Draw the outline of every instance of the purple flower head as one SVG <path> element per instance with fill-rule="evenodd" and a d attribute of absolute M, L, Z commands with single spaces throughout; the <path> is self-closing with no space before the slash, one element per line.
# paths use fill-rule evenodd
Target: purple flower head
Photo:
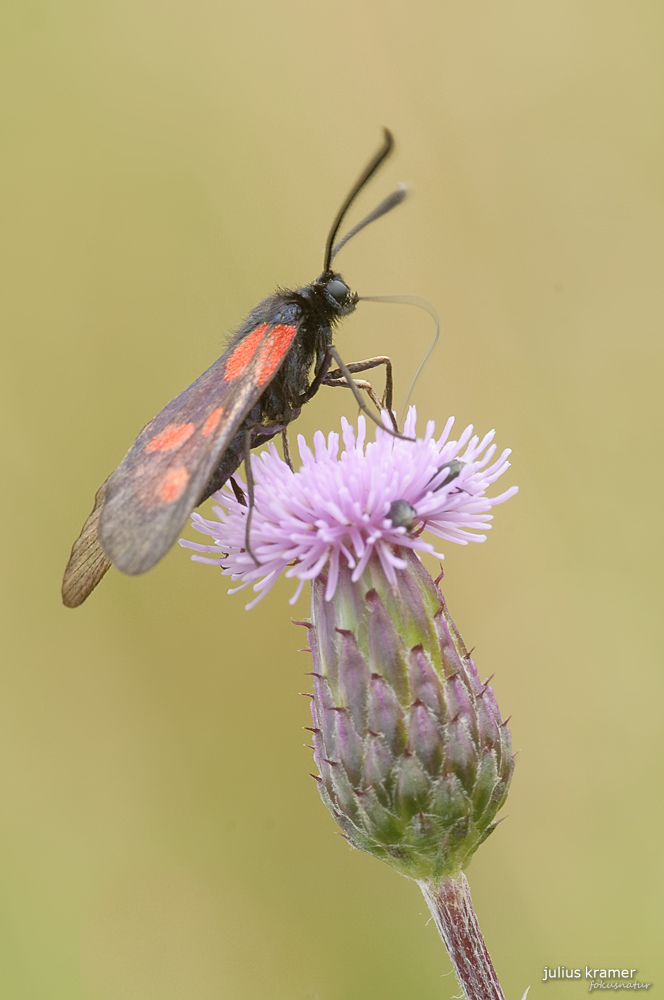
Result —
<path fill-rule="evenodd" d="M 300 581 L 291 603 L 295 602 L 307 580 L 315 579 L 324 571 L 327 576 L 326 599 L 334 597 L 341 565 L 348 565 L 354 582 L 359 579 L 373 554 L 377 554 L 388 582 L 397 585 L 397 572 L 407 566 L 395 549 L 408 548 L 442 557 L 422 535 L 423 530 L 458 544 L 484 541 L 487 535 L 475 532 L 490 528 L 490 509 L 518 492 L 516 486 L 490 499 L 485 492 L 509 467 L 507 449 L 495 458 L 494 430 L 480 439 L 469 425 L 457 441 L 449 438 L 455 418 L 449 418 L 440 438 L 434 438 L 434 422 L 429 420 L 424 437 L 414 441 L 401 440 L 378 428 L 375 442 L 365 443 L 366 427 L 364 416 L 358 418 L 358 432 L 342 417 L 343 453 L 339 453 L 339 434 L 315 432 L 313 453 L 301 435 L 297 438 L 302 467 L 294 473 L 280 457 L 273 443 L 251 463 L 255 481 L 255 504 L 251 527 L 251 546 L 260 566 L 245 549 L 246 508 L 227 485 L 214 495 L 221 505 L 213 510 L 219 520 L 209 520 L 193 512 L 192 526 L 213 538 L 215 546 L 198 544 L 182 539 L 179 544 L 197 551 L 192 559 L 221 566 L 223 573 L 243 582 L 232 593 L 252 584 L 259 596 L 246 607 L 256 605 L 282 572 Z M 417 412 L 411 406 L 405 425 L 405 435 L 415 437 Z"/>

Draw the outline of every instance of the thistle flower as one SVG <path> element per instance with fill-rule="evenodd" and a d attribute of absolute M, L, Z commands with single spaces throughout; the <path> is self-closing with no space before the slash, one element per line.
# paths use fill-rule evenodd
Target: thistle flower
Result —
<path fill-rule="evenodd" d="M 434 422 L 428 422 L 424 438 L 409 442 L 379 430 L 375 441 L 365 445 L 366 426 L 364 416 L 359 416 L 357 437 L 349 423 L 342 417 L 342 433 L 346 451 L 339 455 L 339 434 L 329 433 L 327 443 L 321 431 L 315 433 L 313 454 L 302 435 L 297 438 L 303 467 L 295 473 L 281 460 L 273 443 L 251 464 L 257 488 L 251 528 L 251 546 L 259 565 L 245 549 L 246 506 L 227 485 L 214 496 L 225 506 L 215 508 L 216 522 L 192 513 L 192 526 L 213 538 L 216 548 L 184 540 L 179 543 L 200 553 L 192 558 L 221 566 L 224 574 L 243 581 L 239 589 L 252 585 L 258 597 L 246 607 L 250 608 L 267 593 L 281 573 L 300 580 L 291 604 L 298 598 L 305 583 L 325 572 L 327 601 L 335 595 L 340 567 L 345 564 L 351 571 L 351 582 L 356 584 L 375 553 L 391 587 L 397 587 L 397 571 L 406 569 L 405 556 L 397 554 L 396 548 L 427 552 L 444 559 L 421 534 L 424 529 L 445 540 L 461 544 L 486 541 L 486 535 L 475 531 L 490 529 L 491 509 L 517 492 L 516 486 L 491 499 L 484 491 L 508 469 L 508 449 L 495 459 L 494 430 L 479 439 L 468 426 L 457 441 L 449 438 L 455 418 L 449 419 L 440 438 L 434 439 Z M 417 412 L 411 407 L 405 425 L 405 435 L 415 436 Z"/>
<path fill-rule="evenodd" d="M 259 565 L 246 550 L 247 505 L 228 487 L 217 493 L 216 522 L 193 513 L 193 526 L 214 539 L 213 546 L 180 541 L 197 552 L 192 558 L 218 565 L 243 587 L 252 586 L 260 601 L 281 573 L 298 580 L 294 601 L 308 579 L 312 584 L 312 614 L 307 626 L 313 661 L 312 732 L 319 793 L 351 845 L 370 853 L 420 884 L 468 997 L 503 997 L 473 914 L 463 870 L 481 842 L 491 833 L 506 796 L 513 768 L 509 730 L 502 720 L 490 685 L 482 683 L 437 587 L 419 560 L 421 551 L 442 557 L 422 535 L 424 529 L 444 540 L 462 544 L 485 540 L 492 508 L 517 492 L 515 486 L 492 498 L 485 492 L 509 467 L 506 450 L 497 457 L 492 431 L 480 440 L 469 426 L 456 441 L 451 439 L 451 418 L 438 439 L 431 421 L 422 439 L 402 440 L 379 428 L 375 442 L 365 443 L 365 418 L 359 417 L 357 435 L 345 419 L 341 424 L 345 450 L 339 453 L 339 435 L 316 433 L 313 453 L 300 435 L 301 470 L 293 472 L 272 446 L 254 462 L 255 504 L 251 526 L 251 546 Z M 412 407 L 405 425 L 406 436 L 415 437 L 416 414 Z"/>

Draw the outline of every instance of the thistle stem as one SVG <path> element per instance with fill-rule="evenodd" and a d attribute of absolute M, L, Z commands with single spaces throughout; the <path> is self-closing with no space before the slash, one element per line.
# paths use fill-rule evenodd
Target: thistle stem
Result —
<path fill-rule="evenodd" d="M 504 995 L 482 936 L 478 921 L 473 908 L 468 881 L 463 873 L 445 880 L 437 887 L 422 880 L 419 884 L 454 967 L 456 974 L 467 1000 L 505 1000 Z"/>

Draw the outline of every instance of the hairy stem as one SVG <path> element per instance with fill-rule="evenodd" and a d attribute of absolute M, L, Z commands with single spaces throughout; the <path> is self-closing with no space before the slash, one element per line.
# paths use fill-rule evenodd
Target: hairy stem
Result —
<path fill-rule="evenodd" d="M 422 880 L 419 884 L 454 967 L 457 976 L 467 1000 L 506 1000 L 487 951 L 473 907 L 468 881 L 462 872 L 458 875 L 443 881 L 438 887 Z"/>

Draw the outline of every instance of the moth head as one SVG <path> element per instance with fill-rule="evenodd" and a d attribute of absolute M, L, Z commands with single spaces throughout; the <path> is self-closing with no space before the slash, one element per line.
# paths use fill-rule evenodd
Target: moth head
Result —
<path fill-rule="evenodd" d="M 322 274 L 316 283 L 321 290 L 326 301 L 337 316 L 344 316 L 354 311 L 358 300 L 358 293 L 353 293 L 339 273 L 332 272 Z"/>

